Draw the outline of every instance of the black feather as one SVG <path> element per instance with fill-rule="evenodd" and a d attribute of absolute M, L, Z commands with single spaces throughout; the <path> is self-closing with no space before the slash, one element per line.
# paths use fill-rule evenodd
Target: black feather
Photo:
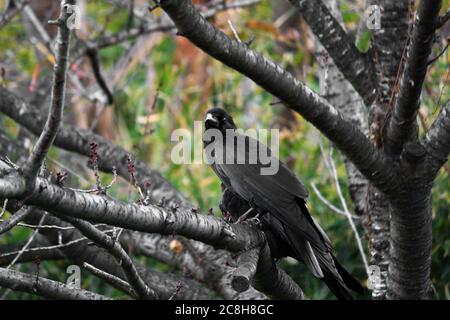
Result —
<path fill-rule="evenodd" d="M 207 114 L 205 124 L 206 130 L 217 129 L 222 132 L 224 138 L 211 141 L 204 141 L 206 146 L 220 147 L 224 152 L 223 160 L 230 156 L 232 163 L 225 162 L 213 163 L 212 168 L 221 180 L 223 184 L 223 193 L 220 208 L 224 214 L 230 214 L 231 220 L 235 221 L 252 207 L 262 215 L 261 220 L 273 257 L 279 257 L 290 256 L 306 264 L 313 274 L 322 279 L 336 296 L 340 299 L 352 299 L 349 289 L 362 294 L 363 290 L 361 286 L 338 262 L 332 253 L 332 245 L 327 235 L 309 213 L 307 208 L 305 199 L 308 195 L 306 188 L 291 170 L 276 158 L 272 156 L 270 149 L 252 138 L 235 133 L 238 139 L 244 139 L 245 150 L 239 150 L 235 141 L 227 141 L 226 129 L 237 129 L 232 118 L 221 109 L 212 109 Z M 266 153 L 278 166 L 279 170 L 272 175 L 261 175 L 261 169 L 264 165 L 260 159 L 261 151 Z M 247 162 L 252 154 L 258 154 L 257 163 Z M 239 155 L 245 157 L 245 164 L 238 164 L 237 159 Z M 227 150 L 230 146 L 234 149 L 232 153 Z"/>

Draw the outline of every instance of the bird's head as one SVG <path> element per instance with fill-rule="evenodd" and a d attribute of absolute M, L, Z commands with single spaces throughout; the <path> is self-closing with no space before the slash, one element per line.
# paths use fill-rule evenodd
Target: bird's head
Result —
<path fill-rule="evenodd" d="M 205 130 L 212 129 L 217 129 L 221 131 L 221 132 L 225 132 L 227 128 L 228 129 L 236 129 L 236 126 L 231 116 L 224 111 L 223 109 L 218 108 L 214 108 L 207 111 L 205 117 Z"/>

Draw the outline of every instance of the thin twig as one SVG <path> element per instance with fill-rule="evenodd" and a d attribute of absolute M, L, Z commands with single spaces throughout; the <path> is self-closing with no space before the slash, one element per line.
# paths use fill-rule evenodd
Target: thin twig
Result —
<path fill-rule="evenodd" d="M 121 266 L 130 284 L 141 299 L 153 299 L 157 298 L 157 294 L 147 285 L 139 273 L 132 260 L 119 243 L 109 236 L 95 227 L 90 223 L 82 220 L 65 216 L 59 216 L 64 220 L 66 220 L 78 229 L 82 234 L 101 247 L 111 253 Z"/>
<path fill-rule="evenodd" d="M 36 236 L 39 230 L 38 228 L 33 231 L 33 232 L 26 243 L 18 253 L 16 256 L 6 268 L 7 269 L 11 268 L 25 251 L 32 242 Z M 44 213 L 41 218 L 38 224 L 38 225 L 42 225 L 43 221 L 44 221 L 46 216 L 47 216 L 47 213 Z"/>
<path fill-rule="evenodd" d="M 143 138 L 140 143 L 139 149 L 142 150 L 145 144 L 145 140 L 147 137 L 151 132 L 152 131 L 150 127 L 150 115 L 154 114 L 156 106 L 157 101 L 158 102 L 161 89 L 161 84 L 159 84 L 154 95 L 152 103 L 151 103 L 149 112 L 146 117 L 146 122 L 145 124 Z"/>
<path fill-rule="evenodd" d="M 97 185 L 99 185 L 100 186 L 95 188 L 84 190 L 86 189 L 67 188 L 69 189 L 76 192 L 91 193 L 102 193 L 110 189 L 114 185 L 116 181 L 118 176 L 117 171 L 114 167 L 112 172 L 113 174 L 113 178 L 109 184 L 105 186 L 102 186 L 97 183 Z"/>
<path fill-rule="evenodd" d="M 313 190 L 318 197 L 325 205 L 338 214 L 343 216 L 346 217 L 347 217 L 346 213 L 342 210 L 335 206 L 324 197 L 320 192 L 314 182 L 311 182 L 311 185 Z M 359 218 L 358 216 L 352 215 L 353 218 Z"/>
<path fill-rule="evenodd" d="M 114 287 L 121 290 L 122 291 L 134 298 L 138 297 L 136 293 L 129 283 L 111 274 L 97 268 L 90 264 L 84 261 L 83 266 L 84 268 L 93 274 L 109 283 Z"/>
<path fill-rule="evenodd" d="M 238 42 L 242 42 L 236 30 L 233 25 L 232 21 L 229 18 L 228 21 L 227 20 L 229 26 L 232 31 L 235 38 Z"/>
<path fill-rule="evenodd" d="M 149 33 L 168 31 L 176 29 L 176 27 L 170 19 L 158 19 L 153 22 L 153 20 L 145 25 L 144 27 L 121 31 L 115 34 L 92 41 L 88 47 L 100 49 L 118 44 Z M 223 11 L 237 9 L 252 6 L 261 2 L 261 0 L 236 0 L 232 2 L 224 2 L 222 1 L 210 8 L 201 12 L 202 16 L 209 19 L 218 13 Z M 85 55 L 87 46 L 86 44 L 82 45 L 74 56 L 75 60 Z"/>
<path fill-rule="evenodd" d="M 183 287 L 183 286 L 180 282 L 176 287 L 174 293 L 170 296 L 168 300 L 174 300 L 180 292 Z"/>
<path fill-rule="evenodd" d="M 30 20 L 32 25 L 36 28 L 36 30 L 41 38 L 44 42 L 47 47 L 50 48 L 51 46 L 51 39 L 49 35 L 41 23 L 31 7 L 28 5 L 26 5 L 23 10 L 28 19 Z"/>
<path fill-rule="evenodd" d="M 0 258 L 2 258 L 7 257 L 11 255 L 15 255 L 21 252 L 22 251 L 21 255 L 25 253 L 36 252 L 48 251 L 58 249 L 62 249 L 81 242 L 89 240 L 87 237 L 82 237 L 77 239 L 70 241 L 66 243 L 62 243 L 57 245 L 44 246 L 32 248 L 28 248 L 24 250 L 23 249 L 21 250 L 3 253 L 0 254 Z M 103 231 L 103 232 L 112 234 L 113 230 L 111 229 L 112 230 L 107 230 Z M 38 227 L 37 230 L 39 229 Z"/>
<path fill-rule="evenodd" d="M 43 229 L 50 230 L 54 229 L 52 230 L 68 231 L 76 229 L 76 228 L 72 226 L 62 227 L 64 226 L 54 225 L 43 225 L 41 226 L 29 224 L 27 223 L 19 222 L 17 225 L 17 226 L 22 227 L 33 229 L 38 229 L 42 230 Z M 94 226 L 98 228 L 99 227 L 109 226 L 106 224 L 95 224 Z M 0 219 L 0 222 L 8 221 L 6 219 Z"/>
<path fill-rule="evenodd" d="M 0 235 L 10 230 L 20 223 L 22 220 L 32 212 L 32 207 L 27 207 L 25 208 L 21 208 L 20 210 L 10 217 L 10 219 L 3 221 L 0 225 Z"/>
<path fill-rule="evenodd" d="M 428 61 L 427 66 L 431 65 L 432 64 L 440 58 L 446 51 L 449 47 L 450 44 L 450 40 L 449 40 L 443 50 L 435 57 Z"/>
<path fill-rule="evenodd" d="M 8 201 L 8 199 L 7 197 L 4 201 L 2 209 L 0 213 L 0 218 L 3 216 L 6 210 L 7 205 Z"/>
<path fill-rule="evenodd" d="M 73 170 L 63 164 L 57 160 L 53 158 L 49 157 L 46 158 L 51 162 L 52 162 L 58 166 L 62 169 L 66 170 L 68 172 L 72 175 L 76 177 L 80 180 L 87 184 L 91 183 L 85 178 L 77 173 Z"/>
<path fill-rule="evenodd" d="M 360 237 L 355 225 L 351 214 L 348 208 L 339 183 L 338 176 L 335 164 L 331 155 L 332 149 L 330 149 L 329 161 L 331 166 L 332 172 L 331 171 L 334 180 L 339 198 L 340 198 L 341 204 L 347 217 L 352 230 L 356 239 L 359 251 L 365 267 L 367 273 L 369 276 L 369 267 Z"/>
<path fill-rule="evenodd" d="M 325 165 L 329 172 L 331 172 L 331 166 L 328 159 L 326 155 L 325 148 L 324 148 L 321 136 L 319 136 L 319 145 L 323 160 Z"/>

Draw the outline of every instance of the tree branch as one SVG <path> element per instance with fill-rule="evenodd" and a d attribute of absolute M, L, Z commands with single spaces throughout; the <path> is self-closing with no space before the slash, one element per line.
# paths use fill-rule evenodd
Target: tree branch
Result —
<path fill-rule="evenodd" d="M 319 78 L 320 90 L 320 94 L 326 98 L 344 117 L 355 125 L 368 137 L 369 132 L 366 108 L 364 108 L 364 102 L 360 96 L 339 69 L 333 59 L 329 55 L 316 36 L 315 38 L 315 55 L 318 62 L 320 75 Z M 348 189 L 357 215 L 362 216 L 366 210 L 366 196 L 369 183 L 368 181 L 355 166 L 355 165 L 344 156 L 344 161 L 347 173 L 348 181 Z M 343 18 L 336 0 L 322 0 L 336 20 L 346 32 Z M 319 196 L 321 194 L 316 192 Z"/>
<path fill-rule="evenodd" d="M 436 25 L 436 29 L 438 29 L 444 26 L 449 19 L 450 21 L 450 9 L 448 9 L 446 13 L 438 18 L 437 24 Z"/>
<path fill-rule="evenodd" d="M 58 249 L 71 263 L 81 265 L 85 262 L 92 264 L 113 275 L 125 279 L 122 269 L 107 251 L 96 246 L 89 245 L 89 240 L 80 234 L 76 228 L 65 223 L 54 216 L 47 215 L 45 224 L 36 226 L 44 212 L 37 209 L 27 217 L 25 226 L 39 229 L 40 233 L 45 236 L 48 241 L 40 246 L 33 246 L 23 251 L 17 262 L 33 261 L 37 257 L 44 259 L 53 257 L 51 253 Z M 140 273 L 145 276 L 146 282 L 152 284 L 152 288 L 157 292 L 162 299 L 166 299 L 173 295 L 177 287 L 181 284 L 183 289 L 178 292 L 177 299 L 209 299 L 214 296 L 213 292 L 201 286 L 195 281 L 174 274 L 158 272 L 147 268 L 138 267 Z M 196 250 L 202 248 L 212 254 L 212 258 L 226 259 L 231 253 L 220 250 L 214 250 L 211 246 L 198 242 L 185 240 L 194 245 Z M 2 135 L 0 130 L 0 153 L 5 155 L 5 150 L 9 150 L 11 145 L 15 146 L 16 141 L 12 141 Z M 0 264 L 4 260 L 9 264 L 24 247 L 20 246 L 18 250 L 13 250 L 0 255 Z M 220 273 L 226 269 L 222 260 L 223 265 L 218 264 L 211 267 L 210 274 Z M 216 286 L 226 291 L 234 291 L 228 282 L 221 281 L 221 285 Z M 125 243 L 122 236 L 121 241 L 127 248 L 131 246 L 140 248 L 141 242 Z M 258 299 L 263 295 L 253 290 L 252 295 L 246 295 L 250 299 Z M 26 151 L 22 148 L 15 149 L 20 159 Z M 17 201 L 12 199 L 10 211 Z M 227 295 L 229 300 L 235 296 Z M 215 284 L 211 284 L 215 290 Z M 157 237 L 160 235 L 152 235 Z M 37 240 L 41 243 L 41 239 Z"/>
<path fill-rule="evenodd" d="M 356 47 L 353 40 L 348 33 L 344 30 L 336 19 L 331 13 L 322 0 L 289 0 L 292 5 L 299 9 L 302 16 L 308 24 L 314 34 L 325 48 L 334 61 L 339 70 L 343 73 L 344 77 L 348 80 L 363 99 L 366 105 L 370 106 L 375 99 L 377 94 L 374 75 L 375 73 L 372 62 L 367 55 L 360 52 Z"/>
<path fill-rule="evenodd" d="M 118 174 L 128 181 L 130 180 L 130 174 L 127 165 L 128 151 L 95 134 L 88 130 L 79 129 L 66 124 L 61 126 L 55 141 L 56 146 L 90 157 L 91 151 L 89 145 L 95 141 L 98 145 L 97 149 L 99 169 L 105 172 L 111 172 L 112 168 L 116 167 Z M 149 194 L 154 204 L 164 199 L 167 208 L 177 207 L 181 210 L 190 211 L 193 206 L 185 197 L 157 172 L 142 161 L 133 157 L 136 170 L 136 174 L 139 178 L 139 186 Z M 222 250 L 217 251 L 204 243 L 188 239 L 187 241 L 195 254 L 199 256 L 204 255 L 212 257 L 209 265 L 203 267 L 206 273 L 205 277 L 218 280 L 207 283 L 225 299 L 233 299 L 237 295 L 230 285 L 229 277 L 233 269 L 224 263 L 230 258 L 230 253 Z M 5 89 L 0 87 L 0 111 L 3 112 L 33 133 L 38 134 L 45 122 L 34 108 L 32 108 L 12 93 Z M 139 251 L 145 252 L 149 251 L 145 244 L 149 235 L 144 233 L 138 235 L 136 233 L 131 243 Z M 261 299 L 265 297 L 255 290 L 248 290 L 243 294 L 241 294 L 242 298 L 251 299 Z M 5 150 L 9 150 L 12 142 L 7 139 Z M 161 259 L 161 252 L 158 252 L 157 259 Z M 156 233 L 153 237 L 162 237 Z M 21 149 L 14 148 L 15 152 Z M 179 267 L 184 268 L 184 263 Z"/>
<path fill-rule="evenodd" d="M 375 66 L 377 89 L 379 95 L 374 104 L 370 108 L 372 120 L 371 125 L 375 141 L 381 141 L 382 128 L 385 127 L 384 122 L 389 108 L 392 108 L 394 98 L 398 91 L 398 84 L 406 55 L 406 51 L 411 35 L 411 21 L 414 9 L 411 1 L 370 0 L 366 2 L 368 6 L 374 6 L 380 15 L 380 26 L 371 30 L 372 35 L 370 47 L 372 52 L 373 60 Z M 367 23 L 366 17 L 362 22 Z"/>
<path fill-rule="evenodd" d="M 175 233 L 213 245 L 231 251 L 238 252 L 261 243 L 262 239 L 261 233 L 249 227 L 241 225 L 230 225 L 219 219 L 210 215 L 194 213 L 189 210 L 168 208 L 168 209 L 153 205 L 142 206 L 124 203 L 105 196 L 82 193 L 54 185 L 44 179 L 38 178 L 35 190 L 26 200 L 26 204 L 33 204 L 50 212 L 64 212 L 64 215 L 89 221 L 103 223 L 129 229 L 151 233 L 171 234 Z M 12 172 L 0 178 L 0 193 L 1 197 L 13 198 L 21 193 L 25 187 L 25 180 L 16 172 Z"/>
<path fill-rule="evenodd" d="M 20 222 L 28 215 L 32 212 L 32 208 L 28 207 L 27 208 L 23 208 L 17 212 L 13 215 L 12 215 L 10 219 L 2 222 L 0 225 L 0 235 L 8 231 L 14 227 Z"/>
<path fill-rule="evenodd" d="M 25 251 L 31 244 L 34 240 L 37 234 L 39 229 L 35 229 L 30 236 L 25 244 L 17 254 L 7 267 L 7 269 L 11 268 L 20 258 Z M 42 215 L 39 221 L 38 226 L 41 226 L 43 223 L 47 214 L 46 213 Z"/>
<path fill-rule="evenodd" d="M 385 144 L 386 152 L 393 155 L 399 155 L 401 152 L 405 143 L 409 141 L 414 141 L 418 139 L 417 113 L 420 106 L 420 97 L 424 80 L 427 72 L 427 66 L 433 43 L 436 23 L 442 2 L 441 0 L 422 0 L 419 5 L 418 14 L 406 60 L 405 68 L 400 83 L 400 88 L 392 115 L 386 127 Z"/>
<path fill-rule="evenodd" d="M 135 28 L 115 33 L 115 34 L 102 37 L 88 43 L 79 41 L 79 48 L 75 50 L 74 56 L 75 60 L 86 54 L 89 49 L 100 49 L 119 44 L 125 41 L 128 41 L 140 36 L 156 32 L 165 32 L 177 29 L 174 23 L 164 17 L 158 17 L 156 21 L 147 22 L 143 27 Z M 260 2 L 262 0 L 237 0 L 230 2 L 218 2 L 213 6 L 201 12 L 202 15 L 206 18 L 212 18 L 218 13 L 228 10 L 249 7 L 247 6 L 252 6 Z"/>
<path fill-rule="evenodd" d="M 51 212 L 62 212 L 66 215 L 93 221 L 97 221 L 129 229 L 153 233 L 171 234 L 175 233 L 208 243 L 235 252 L 239 252 L 250 247 L 258 246 L 262 241 L 263 237 L 261 233 L 246 226 L 240 225 L 227 225 L 221 220 L 216 217 L 178 210 L 175 212 L 151 205 L 145 207 L 134 204 L 124 204 L 118 201 L 101 196 L 82 193 L 64 189 L 50 184 L 46 180 L 38 178 L 38 184 L 34 193 L 29 196 L 26 202 L 38 202 L 42 207 Z M 279 284 L 267 286 L 269 290 L 274 286 L 281 287 L 292 282 L 287 288 L 287 292 L 282 294 L 293 294 L 301 290 L 287 275 L 271 266 L 266 265 L 263 269 L 265 273 L 276 271 L 276 276 L 272 277 L 272 281 L 283 281 Z M 0 194 L 20 191 L 25 185 L 22 179 L 15 174 L 5 179 L 0 179 Z M 297 286 L 296 290 L 292 291 L 293 285 Z M 268 292 L 273 295 L 277 293 Z"/>
<path fill-rule="evenodd" d="M 88 291 L 74 288 L 60 282 L 55 281 L 36 276 L 31 275 L 13 270 L 11 270 L 0 268 L 0 286 L 15 290 L 27 292 L 32 294 L 36 294 L 50 299 L 71 300 L 110 300 L 110 298 Z"/>
<path fill-rule="evenodd" d="M 120 278 L 125 281 L 126 278 L 121 267 L 111 255 L 105 250 L 96 246 L 89 245 L 88 241 L 83 240 L 79 241 L 81 239 L 85 239 L 76 228 L 67 231 L 61 236 L 59 231 L 55 229 L 42 229 L 41 232 L 49 242 L 63 252 L 66 258 L 74 264 L 81 265 L 88 263 L 95 266 L 103 271 Z M 184 289 L 177 296 L 178 299 L 184 299 L 188 300 L 197 299 L 207 299 L 214 295 L 212 292 L 202 287 L 195 281 L 169 273 L 160 272 L 144 267 L 136 266 L 140 274 L 144 277 L 146 282 L 152 285 L 152 289 L 156 291 L 161 299 L 168 299 L 176 289 L 180 282 Z M 59 225 L 62 227 L 69 225 L 52 215 L 48 215 L 46 221 L 50 222 L 54 225 Z M 42 211 L 37 210 L 30 217 L 29 222 L 33 223 L 42 215 Z M 114 283 L 109 284 L 114 285 Z"/>
<path fill-rule="evenodd" d="M 34 244 L 24 251 L 21 256 L 17 259 L 16 263 L 33 262 L 38 256 L 41 261 L 52 260 L 60 260 L 65 258 L 61 251 L 57 248 L 50 246 L 48 242 L 40 239 L 34 242 Z M 24 247 L 25 243 L 18 243 L 20 244 L 9 245 L 11 244 L 0 245 L 0 266 L 6 266 L 10 264 L 20 251 Z"/>
<path fill-rule="evenodd" d="M 66 124 L 61 126 L 55 139 L 54 145 L 69 151 L 75 152 L 90 158 L 91 154 L 90 144 L 94 142 L 98 145 L 97 149 L 99 169 L 105 172 L 111 173 L 114 166 L 117 170 L 117 173 L 126 180 L 130 181 L 130 175 L 127 164 L 127 159 L 130 153 L 122 147 L 115 145 L 103 137 L 93 133 L 89 130 L 81 129 Z M 133 157 L 134 163 L 139 180 L 139 186 L 144 190 L 150 192 L 151 198 L 157 202 L 165 197 L 167 205 L 177 205 L 191 209 L 192 207 L 188 200 L 155 170 L 150 167 L 144 162 Z M 17 96 L 3 87 L 0 87 L 0 111 L 13 119 L 25 128 L 34 134 L 39 135 L 44 125 L 44 120 L 37 110 L 27 104 Z"/>
<path fill-rule="evenodd" d="M 150 288 L 148 286 L 142 278 L 131 259 L 118 242 L 103 232 L 94 227 L 88 222 L 66 216 L 58 215 L 64 220 L 66 220 L 74 226 L 84 235 L 99 246 L 107 250 L 112 255 L 113 255 L 121 266 L 130 284 L 141 300 L 142 299 L 150 299 L 152 300 L 157 298 L 157 294 Z"/>
<path fill-rule="evenodd" d="M 58 24 L 58 33 L 56 43 L 56 54 L 54 68 L 54 72 L 51 96 L 51 104 L 46 124 L 29 158 L 27 166 L 25 169 L 25 176 L 27 180 L 27 190 L 34 190 L 34 183 L 47 154 L 56 136 L 63 115 L 65 95 L 66 75 L 67 74 L 70 31 L 67 25 L 67 20 L 72 15 L 68 13 L 68 5 L 73 3 L 73 1 L 63 0 L 61 3 L 61 11 L 58 20 L 51 24 Z"/>
<path fill-rule="evenodd" d="M 27 5 L 29 1 L 18 1 L 16 0 L 13 8 L 6 8 L 6 10 L 2 15 L 0 18 L 0 28 L 1 28 L 8 24 L 15 16 L 21 12 L 25 5 Z"/>
<path fill-rule="evenodd" d="M 450 101 L 448 101 L 446 105 L 442 108 L 438 116 L 428 131 L 425 140 L 425 147 L 430 158 L 428 160 L 432 169 L 432 173 L 436 174 L 443 165 L 448 161 L 448 157 L 450 152 Z"/>
<path fill-rule="evenodd" d="M 260 252 L 260 248 L 255 248 L 246 251 L 239 255 L 237 262 L 237 267 L 233 273 L 233 277 L 231 283 L 233 288 L 238 292 L 243 292 L 249 289 L 252 280 L 256 272 Z"/>
<path fill-rule="evenodd" d="M 320 130 L 325 136 L 336 144 L 339 148 L 358 168 L 365 176 L 376 184 L 380 189 L 389 194 L 395 193 L 399 188 L 399 180 L 392 165 L 353 124 L 346 120 L 325 100 L 316 94 L 306 86 L 280 67 L 249 48 L 246 44 L 231 40 L 227 36 L 204 19 L 196 10 L 190 1 L 172 0 L 162 0 L 161 5 L 178 27 L 180 33 L 185 36 L 192 42 L 207 53 L 230 67 L 240 72 L 277 97 L 289 107 L 296 111 Z"/>
<path fill-rule="evenodd" d="M 261 249 L 256 272 L 254 279 L 253 284 L 256 289 L 261 291 L 276 299 L 287 300 L 305 300 L 306 298 L 302 290 L 282 269 L 278 268 L 271 256 L 269 247 L 266 242 Z"/>
<path fill-rule="evenodd" d="M 133 288 L 130 284 L 123 280 L 113 275 L 99 269 L 93 266 L 88 263 L 83 263 L 83 267 L 94 275 L 100 278 L 113 285 L 113 287 L 118 288 L 130 296 L 136 298 L 138 298 L 138 296 Z"/>
<path fill-rule="evenodd" d="M 194 242 L 193 240 L 181 239 L 181 237 L 163 236 L 156 234 L 149 234 L 137 232 L 126 232 L 121 236 L 121 241 L 125 241 L 135 253 L 151 257 L 176 267 L 184 273 L 190 275 L 199 282 L 204 284 L 217 292 L 222 298 L 229 300 L 257 300 L 268 299 L 263 294 L 251 288 L 237 295 L 235 289 L 230 285 L 234 272 L 235 268 L 229 263 L 233 256 L 229 252 L 222 250 L 215 250 L 209 245 L 198 246 L 199 242 Z M 171 246 L 172 241 L 181 241 L 181 252 L 172 251 L 167 249 Z"/>

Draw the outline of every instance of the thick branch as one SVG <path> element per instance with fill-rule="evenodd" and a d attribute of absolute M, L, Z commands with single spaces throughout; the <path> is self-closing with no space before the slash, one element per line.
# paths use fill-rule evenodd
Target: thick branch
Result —
<path fill-rule="evenodd" d="M 150 234 L 135 232 L 124 232 L 121 237 L 121 241 L 125 241 L 135 253 L 151 257 L 176 267 L 183 272 L 190 275 L 200 282 L 213 289 L 224 299 L 243 300 L 257 300 L 268 299 L 264 295 L 252 288 L 237 295 L 236 291 L 230 285 L 235 269 L 230 263 L 231 255 L 227 252 L 223 250 L 215 250 L 209 245 L 198 246 L 199 242 L 190 241 L 181 237 L 163 236 L 156 234 Z M 180 241 L 181 245 L 181 252 L 167 249 L 171 246 L 172 241 Z"/>
<path fill-rule="evenodd" d="M 408 141 L 413 141 L 418 139 L 417 114 L 420 104 L 420 97 L 424 80 L 427 72 L 427 65 L 433 43 L 436 23 L 442 2 L 441 0 L 422 0 L 419 7 L 417 21 L 413 33 L 410 46 L 408 52 L 404 71 L 402 75 L 399 92 L 393 112 L 387 127 L 385 139 L 385 147 L 387 152 L 394 155 L 400 155 L 404 144 Z"/>
<path fill-rule="evenodd" d="M 387 115 L 392 108 L 398 89 L 401 72 L 404 68 L 407 47 L 411 29 L 410 27 L 413 8 L 413 1 L 369 0 L 366 4 L 379 10 L 380 18 L 380 28 L 371 29 L 372 35 L 370 44 L 377 76 L 378 96 L 376 100 L 370 107 L 369 111 L 370 139 L 379 149 L 383 149 L 383 140 L 386 124 Z M 370 183 L 365 196 L 365 204 L 364 209 L 366 222 L 364 224 L 369 244 L 370 264 L 379 267 L 380 271 L 379 281 L 374 284 L 372 294 L 372 299 L 385 299 L 387 294 L 387 269 L 390 262 L 389 254 L 390 218 L 391 208 L 388 197 Z M 363 23 L 367 22 L 365 18 Z"/>
<path fill-rule="evenodd" d="M 263 291 L 271 297 L 276 299 L 289 300 L 305 300 L 306 298 L 302 290 L 282 269 L 278 268 L 271 256 L 269 247 L 268 247 L 267 242 L 261 249 L 257 268 L 253 283 L 254 287 L 258 290 Z"/>
<path fill-rule="evenodd" d="M 233 288 L 238 292 L 243 292 L 249 289 L 252 280 L 256 272 L 260 250 L 260 248 L 254 248 L 244 252 L 238 257 L 237 262 L 237 267 L 233 273 L 233 277 L 231 283 Z"/>
<path fill-rule="evenodd" d="M 369 136 L 369 131 L 366 110 L 363 102 L 360 96 L 345 77 L 339 70 L 332 58 L 328 59 L 328 55 L 324 47 L 320 44 L 319 40 L 315 36 L 316 60 L 318 61 L 320 74 L 319 78 L 320 90 L 320 94 L 326 98 L 344 117 L 355 125 L 363 132 L 365 136 Z M 362 216 L 366 209 L 366 198 L 369 182 L 354 165 L 351 161 L 344 157 L 345 166 L 347 172 L 349 193 L 353 203 L 356 215 Z M 341 26 L 345 29 L 343 18 L 336 0 L 323 0 L 324 3 Z"/>
<path fill-rule="evenodd" d="M 200 48 L 220 61 L 255 81 L 259 85 L 280 99 L 288 106 L 299 113 L 321 131 L 325 136 L 336 144 L 339 148 L 358 168 L 366 177 L 372 181 L 382 190 L 388 194 L 392 194 L 398 189 L 399 181 L 392 166 L 388 161 L 353 124 L 346 120 L 326 101 L 279 66 L 252 50 L 244 43 L 232 40 L 202 17 L 196 10 L 190 1 L 172 0 L 163 0 L 160 5 L 167 12 L 177 26 L 180 32 Z"/>
<path fill-rule="evenodd" d="M 371 105 L 377 94 L 376 89 L 373 64 L 367 55 L 360 52 L 356 47 L 353 40 L 350 36 L 341 26 L 337 20 L 331 13 L 322 0 L 289 0 L 293 6 L 299 9 L 301 14 L 315 35 L 333 59 L 338 68 L 361 96 L 367 106 Z"/>
<path fill-rule="evenodd" d="M 402 195 L 390 201 L 392 209 L 390 224 L 390 262 L 388 270 L 387 287 L 387 299 L 428 299 L 431 292 L 430 276 L 431 272 L 432 248 L 433 233 L 432 225 L 431 191 L 433 183 L 433 175 L 429 175 L 429 167 L 426 161 L 427 153 L 421 142 L 409 142 L 405 144 L 400 159 L 403 176 L 407 177 Z"/>
<path fill-rule="evenodd" d="M 412 12 L 412 1 L 371 0 L 368 0 L 367 5 L 378 9 L 380 16 L 380 28 L 375 28 L 371 30 L 372 36 L 370 45 L 377 75 L 378 96 L 376 102 L 371 106 L 371 111 L 376 118 L 370 123 L 378 129 L 371 133 L 375 135 L 374 139 L 378 140 L 381 133 L 381 128 L 384 128 L 385 114 L 392 105 L 394 96 L 397 94 L 399 78 L 403 69 L 406 50 L 410 36 L 410 28 Z M 362 23 L 367 23 L 367 19 L 363 19 Z"/>
<path fill-rule="evenodd" d="M 432 171 L 435 175 L 443 165 L 447 162 L 450 151 L 450 101 L 443 107 L 438 116 L 427 133 L 425 141 L 425 147 L 430 157 L 429 162 L 432 168 Z"/>
<path fill-rule="evenodd" d="M 66 78 L 67 73 L 70 31 L 67 25 L 67 21 L 71 14 L 67 12 L 68 10 L 68 4 L 73 3 L 70 1 L 62 1 L 60 16 L 55 23 L 58 25 L 58 34 L 56 40 L 56 53 L 51 98 L 51 104 L 46 124 L 31 154 L 26 168 L 27 188 L 30 190 L 34 189 L 33 185 L 48 152 L 55 138 L 62 119 L 64 106 Z"/>
<path fill-rule="evenodd" d="M 12 270 L 0 268 L 0 286 L 15 290 L 27 292 L 32 294 L 36 294 L 50 299 L 71 300 L 109 300 L 109 298 L 95 293 L 80 289 L 73 288 L 63 283 Z"/>
<path fill-rule="evenodd" d="M 50 212 L 64 212 L 64 215 L 100 223 L 104 223 L 128 229 L 152 233 L 171 234 L 175 233 L 232 251 L 240 251 L 246 249 L 251 245 L 261 244 L 262 238 L 261 233 L 249 227 L 241 225 L 229 225 L 214 216 L 196 213 L 182 209 L 165 208 L 152 205 L 144 206 L 124 203 L 105 196 L 82 193 L 56 186 L 44 179 L 38 178 L 35 190 L 26 200 L 26 204 L 34 204 Z M 25 187 L 25 180 L 17 173 L 11 173 L 0 179 L 0 194 L 2 198 L 13 198 L 22 193 Z"/>

